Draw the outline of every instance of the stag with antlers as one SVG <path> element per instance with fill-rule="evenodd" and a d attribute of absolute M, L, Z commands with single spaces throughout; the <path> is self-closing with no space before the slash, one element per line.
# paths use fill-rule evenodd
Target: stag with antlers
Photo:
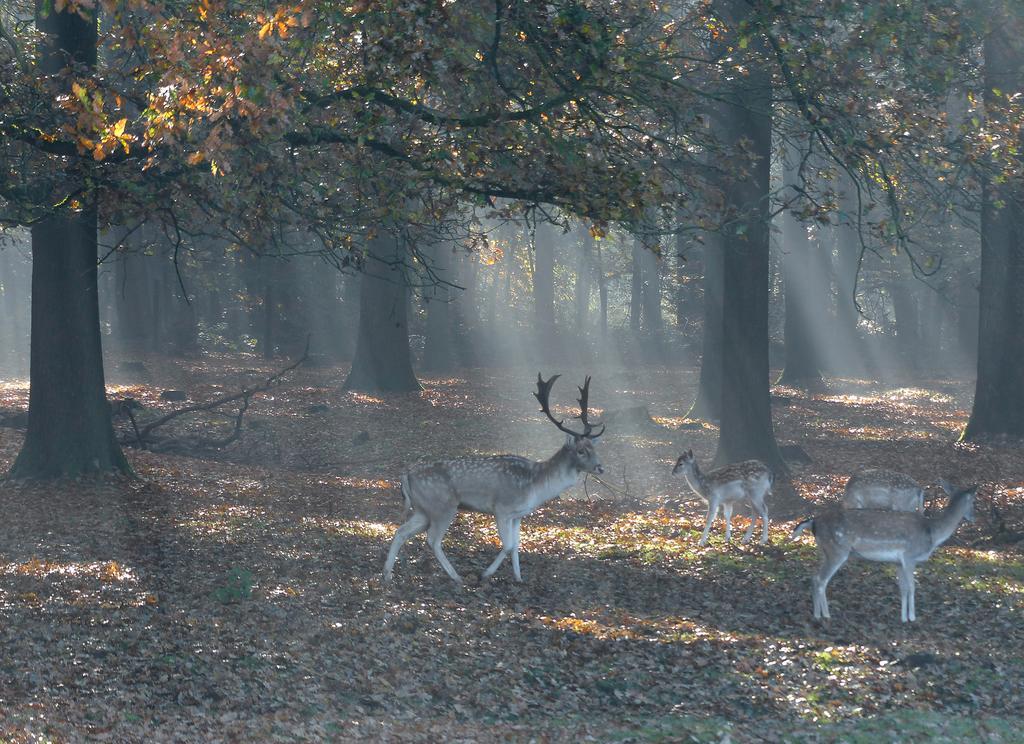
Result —
<path fill-rule="evenodd" d="M 444 570 L 457 584 L 462 581 L 442 549 L 443 537 L 460 509 L 493 515 L 502 545 L 501 551 L 481 575 L 481 581 L 490 578 L 510 555 L 515 581 L 522 581 L 519 558 L 520 524 L 522 519 L 576 483 L 583 474 L 604 472 L 593 444 L 604 432 L 604 425 L 595 433 L 588 419 L 589 375 L 579 390 L 581 432 L 573 431 L 551 413 L 549 399 L 551 389 L 559 374 L 546 381 L 538 374 L 536 397 L 541 406 L 541 410 L 556 427 L 567 435 L 565 443 L 549 460 L 537 461 L 510 455 L 462 458 L 415 465 L 401 477 L 401 491 L 410 517 L 397 531 L 391 544 L 384 567 L 384 580 L 390 582 L 398 553 L 404 543 L 416 534 L 426 531 L 428 544 Z"/>

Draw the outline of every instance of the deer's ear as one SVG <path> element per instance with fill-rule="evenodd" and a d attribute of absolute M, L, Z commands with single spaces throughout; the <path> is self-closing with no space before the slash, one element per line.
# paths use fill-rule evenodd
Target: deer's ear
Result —
<path fill-rule="evenodd" d="M 578 437 L 573 434 L 566 434 L 566 445 L 570 447 L 575 447 L 577 440 L 578 442 Z"/>

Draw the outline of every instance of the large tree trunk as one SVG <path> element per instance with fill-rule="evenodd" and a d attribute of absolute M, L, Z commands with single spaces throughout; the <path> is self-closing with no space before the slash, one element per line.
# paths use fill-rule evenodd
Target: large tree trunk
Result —
<path fill-rule="evenodd" d="M 978 370 L 974 402 L 964 437 L 972 441 L 994 435 L 1024 436 L 1024 275 L 1024 184 L 1019 174 L 1002 183 L 987 179 L 983 182 L 981 226 L 982 249 Z M 1024 46 L 1021 41 L 1024 24 L 1018 17 L 997 17 L 984 44 L 985 66 L 985 103 L 989 116 L 1010 116 L 1007 103 L 1024 91 Z M 1019 121 L 1015 123 L 1018 152 L 1024 145 L 1024 129 Z M 1010 16 L 1005 9 L 1001 15 Z"/>
<path fill-rule="evenodd" d="M 726 228 L 723 267 L 723 346 L 720 433 L 715 463 L 719 465 L 756 457 L 778 472 L 786 470 L 775 440 L 771 416 L 769 382 L 769 330 L 768 321 L 769 289 L 770 207 L 769 203 L 772 136 L 771 72 L 755 63 L 748 68 L 749 72 L 727 83 L 727 97 L 722 106 L 720 127 L 723 143 L 729 150 L 725 200 L 733 222 Z M 727 27 L 736 28 L 749 11 L 749 6 L 741 0 L 724 0 Z M 755 37 L 750 47 L 764 47 L 763 41 Z"/>
<path fill-rule="evenodd" d="M 82 190 L 85 206 L 75 212 L 65 211 L 45 218 L 32 228 L 32 292 L 29 413 L 26 439 L 10 473 L 14 478 L 52 478 L 110 471 L 129 472 L 129 466 L 115 438 L 106 397 L 99 320 L 97 269 L 97 215 L 81 172 L 69 169 L 64 186 L 68 192 Z M 88 69 L 96 65 L 97 26 L 95 12 L 75 5 L 57 12 L 52 4 L 37 0 L 36 23 L 43 35 L 40 44 L 40 70 L 49 76 L 59 74 L 69 62 Z"/>
<path fill-rule="evenodd" d="M 355 357 L 343 389 L 367 392 L 408 392 L 422 389 L 412 369 L 408 332 L 408 288 L 401 266 L 404 255 L 404 240 L 398 235 L 386 230 L 382 230 L 367 242 L 367 262 L 362 275 L 359 327 Z"/>
<path fill-rule="evenodd" d="M 30 371 L 31 380 L 28 425 L 25 441 L 10 474 L 14 478 L 53 478 L 109 471 L 129 472 L 129 467 L 115 438 L 106 397 L 99 320 L 97 270 L 96 211 L 90 206 L 79 211 L 46 218 L 32 228 L 32 295 Z"/>
<path fill-rule="evenodd" d="M 699 418 L 714 421 L 719 420 L 721 411 L 722 373 L 723 254 L 723 241 L 719 233 L 706 235 L 702 249 L 704 270 L 703 281 L 704 304 L 701 365 L 697 396 L 687 415 L 688 418 Z"/>

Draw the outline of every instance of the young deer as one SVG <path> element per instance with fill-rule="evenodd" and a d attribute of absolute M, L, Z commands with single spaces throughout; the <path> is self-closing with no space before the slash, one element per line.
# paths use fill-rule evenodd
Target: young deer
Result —
<path fill-rule="evenodd" d="M 522 582 L 519 559 L 520 523 L 523 518 L 576 483 L 583 473 L 604 473 L 593 443 L 604 433 L 604 425 L 596 434 L 588 420 L 589 375 L 579 390 L 580 419 L 584 430 L 578 433 L 566 427 L 552 415 L 549 405 L 550 391 L 559 374 L 545 381 L 538 375 L 536 396 L 543 412 L 567 436 L 565 444 L 548 460 L 538 462 L 515 456 L 470 457 L 415 465 L 402 476 L 401 489 L 410 517 L 395 533 L 384 567 L 384 580 L 390 582 L 398 552 L 406 541 L 420 532 L 427 531 L 427 541 L 438 561 L 449 576 L 459 584 L 462 580 L 442 551 L 442 539 L 460 509 L 494 515 L 502 549 L 480 578 L 485 580 L 494 574 L 507 556 L 511 555 L 514 579 Z"/>
<path fill-rule="evenodd" d="M 743 540 L 744 544 L 750 541 L 758 514 L 762 522 L 761 545 L 768 542 L 768 516 L 765 499 L 770 493 L 774 478 L 772 471 L 763 463 L 757 460 L 750 460 L 728 465 L 704 474 L 699 467 L 691 449 L 679 457 L 673 469 L 673 475 L 684 475 L 689 486 L 708 506 L 706 522 L 699 544 L 706 545 L 710 531 L 719 509 L 723 509 L 726 526 L 726 541 L 731 542 L 731 520 L 733 508 L 737 503 L 750 505 L 751 520 Z"/>
<path fill-rule="evenodd" d="M 913 478 L 902 473 L 885 469 L 866 469 L 852 476 L 847 483 L 843 497 L 843 507 L 850 509 L 880 509 L 909 512 L 922 512 L 924 507 L 924 490 Z"/>
<path fill-rule="evenodd" d="M 832 509 L 817 517 L 806 519 L 796 526 L 791 535 L 794 539 L 809 526 L 814 535 L 820 555 L 819 571 L 812 578 L 812 595 L 815 618 L 830 618 L 826 589 L 831 578 L 853 553 L 867 560 L 897 564 L 899 585 L 901 590 L 901 622 L 916 621 L 914 571 L 917 564 L 926 561 L 934 551 L 954 534 L 962 520 L 973 521 L 975 486 L 960 490 L 948 482 L 940 479 L 940 484 L 950 497 L 948 505 L 935 517 L 926 517 L 919 513 L 872 509 Z"/>

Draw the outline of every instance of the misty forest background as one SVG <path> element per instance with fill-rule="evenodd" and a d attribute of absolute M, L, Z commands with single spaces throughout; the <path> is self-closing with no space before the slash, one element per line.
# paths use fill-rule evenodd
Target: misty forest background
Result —
<path fill-rule="evenodd" d="M 0 469 L 0 733 L 4 742 L 172 740 L 1019 741 L 1024 658 L 1024 7 L 1013 0 L 798 0 L 550 1 L 6 0 L 0 10 Z M 403 517 L 397 479 L 416 460 L 508 453 L 546 459 L 563 442 L 531 396 L 537 372 L 565 376 L 553 406 L 557 416 L 577 415 L 570 381 L 593 375 L 589 403 L 608 429 L 598 447 L 605 469 L 525 520 L 522 585 L 501 570 L 490 584 L 455 588 L 426 550 L 406 548 L 393 587 L 379 580 L 386 547 Z M 928 514 L 945 504 L 936 479 L 978 485 L 977 518 L 918 570 L 918 623 L 899 624 L 893 568 L 851 561 L 831 583 L 832 621 L 813 621 L 809 589 L 814 543 L 788 540 L 795 521 L 837 500 L 850 473 L 868 466 L 902 470 L 926 486 Z M 776 472 L 768 545 L 697 545 L 705 510 L 670 468 L 691 447 L 704 467 L 758 457 Z M 447 555 L 469 576 L 488 565 L 498 543 L 492 518 L 462 514 L 445 539 Z"/>

